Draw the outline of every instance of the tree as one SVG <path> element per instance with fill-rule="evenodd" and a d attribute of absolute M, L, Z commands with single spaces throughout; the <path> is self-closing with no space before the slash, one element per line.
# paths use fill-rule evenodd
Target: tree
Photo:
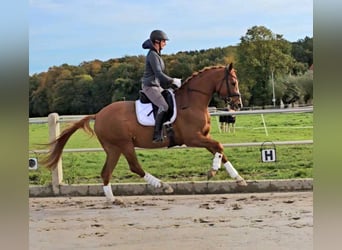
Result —
<path fill-rule="evenodd" d="M 305 104 L 308 104 L 313 101 L 313 71 L 309 70 L 302 76 L 299 82 L 299 86 L 301 87 L 302 91 L 303 100 Z"/>
<path fill-rule="evenodd" d="M 283 101 L 285 105 L 292 104 L 297 101 L 302 104 L 309 104 L 312 102 L 313 98 L 313 72 L 308 70 L 305 74 L 297 76 L 294 75 L 288 76 L 282 81 L 281 85 L 282 85 L 284 89 L 282 93 L 282 101 Z"/>
<path fill-rule="evenodd" d="M 74 97 L 71 103 L 70 104 L 72 113 L 85 114 L 89 114 L 94 113 L 93 104 L 93 96 L 92 89 L 93 79 L 90 75 L 86 74 L 85 74 L 80 75 L 75 77 L 74 86 L 75 91 L 74 93 Z"/>
<path fill-rule="evenodd" d="M 32 93 L 32 95 L 30 99 L 30 117 L 36 116 L 41 117 L 48 115 L 49 111 L 49 105 L 47 97 L 47 93 L 46 88 L 40 88 L 38 89 Z"/>
<path fill-rule="evenodd" d="M 286 107 L 290 104 L 292 104 L 299 100 L 300 98 L 301 92 L 299 88 L 296 83 L 292 82 L 288 82 L 286 83 L 285 84 L 286 88 L 283 94 L 282 99 L 282 100 Z"/>
<path fill-rule="evenodd" d="M 191 57 L 185 53 L 178 53 L 177 56 L 172 56 L 166 57 L 165 62 L 166 66 L 167 64 L 168 74 L 171 76 L 183 79 L 184 80 L 193 73 L 193 68 L 192 57 Z"/>
<path fill-rule="evenodd" d="M 34 74 L 29 80 L 29 113 L 30 117 L 35 116 L 40 116 L 45 114 L 45 112 L 41 110 L 37 110 L 39 109 L 39 105 L 36 105 L 37 101 L 39 100 L 38 95 L 39 97 L 39 88 L 41 79 L 39 75 L 38 74 Z M 45 105 L 47 109 L 47 104 L 46 95 L 45 97 Z"/>
<path fill-rule="evenodd" d="M 308 37 L 303 38 L 305 39 L 301 39 L 296 42 L 295 41 L 292 45 L 292 54 L 296 61 L 302 63 L 306 65 L 306 69 L 308 69 L 313 63 L 313 39 Z"/>
<path fill-rule="evenodd" d="M 84 69 L 87 73 L 88 74 L 93 77 L 100 73 L 101 72 L 101 68 L 102 62 L 99 60 L 95 60 L 91 62 L 84 62 L 79 65 L 80 67 Z"/>
<path fill-rule="evenodd" d="M 242 80 L 246 87 L 251 93 L 251 97 L 249 101 L 249 105 L 259 105 L 264 106 L 272 103 L 272 90 L 270 83 L 273 77 L 275 78 L 291 71 L 291 65 L 295 62 L 291 56 L 291 43 L 283 39 L 282 35 L 272 33 L 272 31 L 263 26 L 254 26 L 248 30 L 245 36 L 241 37 L 241 43 L 237 49 L 238 61 L 237 67 L 239 70 L 240 81 Z"/>

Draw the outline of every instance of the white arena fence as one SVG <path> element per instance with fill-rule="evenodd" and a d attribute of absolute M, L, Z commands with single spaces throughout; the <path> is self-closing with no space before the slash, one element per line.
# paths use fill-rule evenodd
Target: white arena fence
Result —
<path fill-rule="evenodd" d="M 213 107 L 209 107 L 209 112 L 211 116 L 236 115 L 253 115 L 260 114 L 263 122 L 266 135 L 267 135 L 267 128 L 263 116 L 265 114 L 270 114 L 274 113 L 278 114 L 283 113 L 308 113 L 313 112 L 313 107 L 311 106 L 309 107 L 298 108 L 276 109 L 248 110 L 231 112 L 227 111 L 220 111 Z M 48 123 L 49 131 L 49 137 L 50 141 L 54 140 L 59 136 L 60 132 L 60 123 L 70 122 L 77 121 L 81 119 L 87 115 L 64 116 L 60 116 L 56 113 L 52 113 L 47 117 L 33 118 L 29 118 L 29 124 L 41 124 Z M 52 172 L 52 188 L 57 191 L 62 183 L 63 179 L 62 160 L 60 159 L 56 167 Z M 256 146 L 260 147 L 264 142 L 249 142 L 245 143 L 233 143 L 221 144 L 225 147 L 245 147 Z M 272 142 L 276 145 L 294 145 L 313 144 L 313 140 L 299 140 L 297 141 L 282 141 Z M 63 152 L 100 152 L 104 150 L 101 148 L 80 148 L 76 149 L 64 149 Z M 49 152 L 49 149 L 43 150 L 29 150 L 29 154 L 45 154 Z M 178 146 L 168 149 L 175 149 L 188 148 L 185 146 Z M 136 148 L 137 150 L 142 149 L 140 148 Z"/>

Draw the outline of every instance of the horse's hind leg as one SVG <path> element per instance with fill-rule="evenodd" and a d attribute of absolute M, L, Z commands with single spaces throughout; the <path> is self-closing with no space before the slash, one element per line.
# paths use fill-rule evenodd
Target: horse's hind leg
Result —
<path fill-rule="evenodd" d="M 129 165 L 130 169 L 133 173 L 135 173 L 141 177 L 149 184 L 155 187 L 156 188 L 163 188 L 164 193 L 172 193 L 173 191 L 172 187 L 166 183 L 163 182 L 157 178 L 150 174 L 144 171 L 139 163 L 135 152 L 134 145 L 130 142 L 123 146 L 122 152 L 124 155 Z"/>
<path fill-rule="evenodd" d="M 106 155 L 106 160 L 101 172 L 101 177 L 103 181 L 103 190 L 108 202 L 115 202 L 116 200 L 113 195 L 112 189 L 110 184 L 110 180 L 112 176 L 113 171 L 118 161 L 121 154 L 120 150 L 116 147 L 109 147 L 111 148 L 106 147 L 105 149 Z"/>

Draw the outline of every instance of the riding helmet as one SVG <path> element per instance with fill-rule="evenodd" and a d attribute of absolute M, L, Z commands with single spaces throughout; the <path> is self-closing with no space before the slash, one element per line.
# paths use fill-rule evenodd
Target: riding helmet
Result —
<path fill-rule="evenodd" d="M 155 30 L 151 32 L 150 36 L 150 40 L 153 42 L 157 40 L 161 41 L 162 40 L 169 40 L 169 39 L 166 33 L 161 30 Z"/>

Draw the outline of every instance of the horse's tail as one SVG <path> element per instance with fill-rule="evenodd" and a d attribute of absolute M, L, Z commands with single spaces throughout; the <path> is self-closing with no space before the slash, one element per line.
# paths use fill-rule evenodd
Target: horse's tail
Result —
<path fill-rule="evenodd" d="M 48 169 L 53 170 L 57 165 L 57 163 L 62 155 L 63 149 L 68 140 L 71 136 L 73 134 L 79 129 L 82 128 L 84 131 L 92 136 L 94 135 L 94 131 L 90 126 L 90 120 L 95 120 L 95 115 L 89 115 L 74 123 L 70 126 L 64 130 L 62 132 L 58 138 L 47 144 L 48 145 L 52 147 L 52 148 L 49 152 L 48 156 L 42 162 L 42 164 L 46 166 Z"/>

